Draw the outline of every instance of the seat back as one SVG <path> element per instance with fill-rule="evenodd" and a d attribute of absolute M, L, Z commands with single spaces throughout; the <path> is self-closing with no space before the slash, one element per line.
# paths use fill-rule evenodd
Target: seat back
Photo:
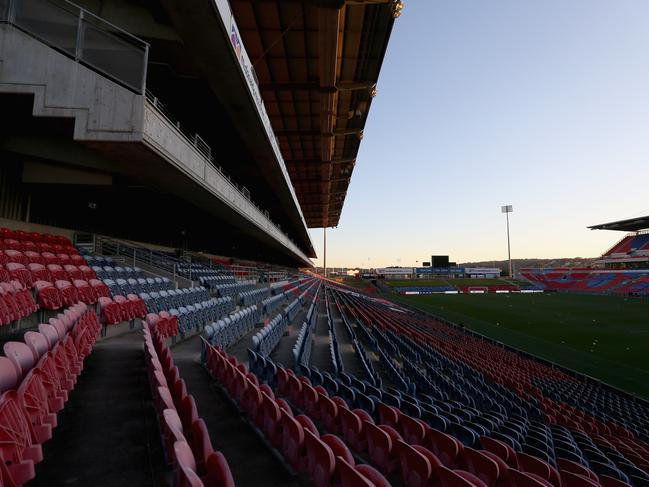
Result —
<path fill-rule="evenodd" d="M 331 449 L 321 440 L 308 430 L 305 430 L 305 441 L 307 452 L 307 457 L 308 471 L 312 482 L 315 487 L 325 487 L 329 485 L 335 469 L 335 458 Z"/>
<path fill-rule="evenodd" d="M 341 457 L 337 457 L 336 462 L 337 468 L 340 473 L 341 485 L 343 487 L 374 487 L 375 484 L 359 472 L 354 465 L 347 462 Z"/>
<path fill-rule="evenodd" d="M 206 425 L 202 418 L 198 418 L 193 423 L 191 427 L 190 444 L 196 460 L 199 470 L 204 470 L 207 459 L 214 451 Z"/>
<path fill-rule="evenodd" d="M 477 477 L 488 485 L 494 485 L 495 486 L 501 474 L 498 463 L 488 456 L 479 451 L 473 449 L 469 447 L 465 447 L 463 453 L 464 463 L 468 471 L 472 473 Z"/>
<path fill-rule="evenodd" d="M 15 388 L 17 384 L 19 379 L 19 375 L 17 370 L 13 362 L 9 358 L 0 356 L 0 394 L 1 394 L 8 390 Z"/>
<path fill-rule="evenodd" d="M 33 368 L 35 362 L 33 353 L 25 343 L 19 342 L 14 342 L 10 341 L 5 343 L 3 348 L 5 355 L 13 364 L 18 374 L 19 378 L 21 378 L 25 376 L 27 372 Z"/>
<path fill-rule="evenodd" d="M 49 345 L 47 340 L 44 335 L 38 332 L 32 331 L 27 331 L 24 336 L 25 344 L 29 347 L 32 352 L 35 361 L 36 361 L 49 350 Z"/>
<path fill-rule="evenodd" d="M 427 487 L 432 474 L 432 466 L 425 456 L 403 441 L 398 441 L 396 447 L 398 451 L 400 466 L 401 464 L 401 472 L 404 486 L 411 487 Z"/>
<path fill-rule="evenodd" d="M 39 324 L 38 327 L 39 332 L 46 338 L 50 350 L 58 343 L 59 339 L 59 335 L 56 329 L 52 325 L 48 324 Z"/>
<path fill-rule="evenodd" d="M 216 486 L 221 487 L 235 487 L 235 483 L 230 469 L 227 460 L 221 452 L 216 451 L 209 455 L 206 461 L 206 471 L 205 480 L 208 487 Z"/>

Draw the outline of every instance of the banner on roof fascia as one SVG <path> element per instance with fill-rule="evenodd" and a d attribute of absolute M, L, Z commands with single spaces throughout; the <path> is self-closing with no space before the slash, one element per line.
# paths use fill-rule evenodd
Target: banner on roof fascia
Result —
<path fill-rule="evenodd" d="M 231 10 L 228 0 L 215 0 L 217 10 L 228 32 L 229 39 L 245 78 L 250 92 L 258 111 L 274 153 L 288 184 L 289 189 L 295 201 L 297 201 L 293 186 L 290 182 L 290 178 L 277 140 L 262 98 L 254 68 L 243 44 L 239 30 Z M 298 207 L 303 222 L 305 222 L 299 204 Z"/>

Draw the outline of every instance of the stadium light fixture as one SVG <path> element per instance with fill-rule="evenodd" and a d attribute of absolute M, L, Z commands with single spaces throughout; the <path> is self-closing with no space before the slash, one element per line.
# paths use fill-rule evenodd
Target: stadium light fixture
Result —
<path fill-rule="evenodd" d="M 509 278 L 513 278 L 512 271 L 512 266 L 511 253 L 510 242 L 509 219 L 509 213 L 513 212 L 513 205 L 505 205 L 501 207 L 501 212 L 506 214 L 507 228 L 507 236 L 508 256 L 508 260 Z"/>

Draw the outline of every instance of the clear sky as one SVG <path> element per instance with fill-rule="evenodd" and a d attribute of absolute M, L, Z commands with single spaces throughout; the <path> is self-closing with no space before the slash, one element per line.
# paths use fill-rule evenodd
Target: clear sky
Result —
<path fill-rule="evenodd" d="M 513 258 L 598 256 L 623 235 L 616 232 L 586 230 L 585 226 L 649 213 L 649 0 L 407 0 L 401 17 L 396 20 L 354 172 L 338 229 L 328 230 L 328 266 L 362 266 L 413 265 L 433 254 L 448 254 L 457 262 L 506 258 L 505 220 L 499 206 L 512 203 L 511 228 Z M 322 229 L 310 231 L 318 254 L 322 257 Z"/>

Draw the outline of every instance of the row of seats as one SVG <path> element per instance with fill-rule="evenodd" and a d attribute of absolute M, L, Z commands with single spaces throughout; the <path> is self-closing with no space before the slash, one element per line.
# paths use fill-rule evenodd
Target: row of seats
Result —
<path fill-rule="evenodd" d="M 39 309 L 38 305 L 35 301 L 32 294 L 29 289 L 25 288 L 19 281 L 14 280 L 10 282 L 0 282 L 0 326 L 9 324 L 15 321 L 30 315 Z"/>
<path fill-rule="evenodd" d="M 84 258 L 80 255 L 73 253 L 74 249 L 66 249 L 66 252 L 60 252 L 56 253 L 44 251 L 40 252 L 39 251 L 27 250 L 22 251 L 13 249 L 0 250 L 0 264 L 15 263 L 19 263 L 24 265 L 33 264 L 37 264 L 46 265 L 50 264 L 65 265 L 69 264 L 78 266 L 82 265 L 86 266 L 88 265 Z"/>
<path fill-rule="evenodd" d="M 256 304 L 245 308 L 243 308 L 233 313 L 228 316 L 206 326 L 204 331 L 205 337 L 210 344 L 225 349 L 233 344 L 253 329 L 256 324 L 260 321 L 262 315 L 261 310 Z"/>
<path fill-rule="evenodd" d="M 257 303 L 261 300 L 269 296 L 270 290 L 266 287 L 261 288 L 243 292 L 239 294 L 239 301 L 242 306 L 246 306 Z"/>
<path fill-rule="evenodd" d="M 255 288 L 256 282 L 252 280 L 247 281 L 240 281 L 235 283 L 214 285 L 210 289 L 214 292 L 219 296 L 230 296 L 234 297 L 244 292 L 249 291 Z"/>
<path fill-rule="evenodd" d="M 166 278 L 162 278 L 158 277 L 154 278 L 141 278 L 131 278 L 125 279 L 119 278 L 115 280 L 108 278 L 103 278 L 104 283 L 108 286 L 112 295 L 119 294 L 137 294 L 168 291 L 176 290 L 174 282 Z"/>
<path fill-rule="evenodd" d="M 330 313 L 328 293 L 325 290 L 325 307 L 327 314 L 327 322 L 329 337 L 329 350 L 332 369 L 336 375 L 344 372 L 344 364 L 339 350 L 339 346 L 336 334 L 336 330 L 333 324 Z"/>
<path fill-rule="evenodd" d="M 209 289 L 211 289 L 217 286 L 227 284 L 233 284 L 237 282 L 234 276 L 225 274 L 205 275 L 199 272 L 198 282 Z"/>
<path fill-rule="evenodd" d="M 79 266 L 68 264 L 62 266 L 55 264 L 49 264 L 45 265 L 32 263 L 27 265 L 12 262 L 0 267 L 0 280 L 5 282 L 15 279 L 20 281 L 24 286 L 31 287 L 35 281 L 41 280 L 51 282 L 62 280 L 71 282 L 77 279 L 87 280 L 96 278 L 96 274 L 88 267 L 83 265 Z"/>
<path fill-rule="evenodd" d="M 52 431 L 57 425 L 57 414 L 62 410 L 82 371 L 85 359 L 91 352 L 100 331 L 100 327 L 96 314 L 81 303 L 69 308 L 46 324 L 40 324 L 37 331 L 26 331 L 23 342 L 11 341 L 4 343 L 4 357 L 0 357 L 0 446 L 0 485 L 21 486 L 35 477 L 35 465 L 43 459 L 42 444 L 52 437 Z"/>
<path fill-rule="evenodd" d="M 144 318 L 147 314 L 147 310 L 145 302 L 140 298 L 132 293 L 126 296 L 118 295 L 112 297 L 107 297 L 103 296 L 98 298 L 98 303 L 101 320 L 105 325 L 115 325 L 125 321 L 130 321 L 136 318 Z"/>
<path fill-rule="evenodd" d="M 179 325 L 177 316 L 172 315 L 166 311 L 162 311 L 158 313 L 148 313 L 145 320 L 146 324 L 142 326 L 147 326 L 152 332 L 155 328 L 155 335 L 161 339 L 164 339 L 177 336 L 179 333 Z"/>
<path fill-rule="evenodd" d="M 177 309 L 173 308 L 169 310 L 169 313 L 177 317 L 179 324 L 179 332 L 186 333 L 194 329 L 201 330 L 204 325 L 215 321 L 224 315 L 223 309 L 228 308 L 217 301 L 224 298 L 211 298 L 211 299 L 181 307 Z"/>
<path fill-rule="evenodd" d="M 343 324 L 349 339 L 362 367 L 365 378 L 371 383 L 376 386 L 381 382 L 379 374 L 375 370 L 361 341 L 357 339 L 355 331 L 354 331 L 346 314 L 342 308 L 337 295 L 334 294 L 332 300 L 342 318 Z"/>
<path fill-rule="evenodd" d="M 49 310 L 58 310 L 66 306 L 70 306 L 78 302 L 82 302 L 89 305 L 94 304 L 102 297 L 110 296 L 108 288 L 100 281 L 96 279 L 91 279 L 88 281 L 80 279 L 76 279 L 71 282 L 64 280 L 57 280 L 54 283 L 40 280 L 33 283 L 33 289 L 35 293 L 38 304 L 41 308 Z"/>
<path fill-rule="evenodd" d="M 305 320 L 301 327 L 292 350 L 293 355 L 296 366 L 308 367 L 313 346 L 313 334 L 317 320 L 317 314 L 316 309 L 320 290 L 321 288 L 319 282 L 318 286 L 314 294 L 313 300 L 306 315 Z"/>
<path fill-rule="evenodd" d="M 570 269 L 566 268 L 556 269 L 535 269 L 529 268 L 521 270 L 521 275 L 537 287 L 548 290 L 603 294 L 607 293 L 644 295 L 649 294 L 649 289 L 645 286 L 640 286 L 636 289 L 632 286 L 636 283 L 641 283 L 649 277 L 649 270 L 625 271 L 608 270 L 604 273 L 600 270 L 586 269 Z"/>
<path fill-rule="evenodd" d="M 160 323 L 154 319 L 151 323 L 147 318 L 143 326 L 145 357 L 148 376 L 162 437 L 167 464 L 173 465 L 175 476 L 174 484 L 180 487 L 234 487 L 235 484 L 227 461 L 222 453 L 214 450 L 204 421 L 199 417 L 194 398 L 189 394 L 162 336 L 158 332 Z"/>
<path fill-rule="evenodd" d="M 459 438 L 430 427 L 425 422 L 412 418 L 398 409 L 381 403 L 373 414 L 359 404 L 339 396 L 330 397 L 331 393 L 320 386 L 314 385 L 305 377 L 298 378 L 290 372 L 278 368 L 277 390 L 324 423 L 327 431 L 336 432 L 342 436 L 353 450 L 362 455 L 367 454 L 374 465 L 386 474 L 400 469 L 404 485 L 443 485 L 484 486 L 509 485 L 561 487 L 564 473 L 530 455 L 515 452 L 504 443 L 487 437 L 481 438 L 478 444 L 470 446 L 464 444 Z"/>
<path fill-rule="evenodd" d="M 108 264 L 101 266 L 96 264 L 91 267 L 96 273 L 99 278 L 104 280 L 107 279 L 133 279 L 145 278 L 147 277 L 143 270 L 137 267 L 109 265 Z M 165 282 L 170 282 L 167 278 Z"/>
<path fill-rule="evenodd" d="M 425 375 L 438 389 L 425 392 L 426 382 L 417 381 L 417 397 L 398 405 L 415 415 L 431 421 L 440 429 L 448 428 L 466 440 L 475 442 L 476 436 L 487 435 L 506 443 L 517 452 L 532 455 L 554 466 L 567 461 L 575 462 L 609 484 L 615 480 L 629 485 L 644 486 L 648 482 L 646 457 L 649 449 L 636 439 L 646 433 L 647 408 L 594 385 L 586 389 L 583 382 L 518 354 L 513 353 L 438 322 L 410 313 L 395 312 L 386 306 L 345 293 L 345 299 L 351 304 L 349 312 L 357 314 L 357 326 L 383 327 L 385 340 L 396 342 L 393 352 L 408 366 L 408 374 L 413 377 L 423 373 L 414 362 L 421 361 L 427 365 Z M 435 394 L 435 412 L 417 400 L 434 399 L 429 393 Z M 457 403 L 452 413 L 439 409 L 451 399 Z M 565 402 L 572 402 L 582 408 L 568 406 Z"/>
<path fill-rule="evenodd" d="M 272 313 L 278 309 L 286 299 L 286 295 L 283 293 L 270 297 L 266 298 L 262 300 L 261 305 L 264 314 L 268 315 Z"/>
<path fill-rule="evenodd" d="M 256 334 L 252 338 L 253 349 L 258 353 L 267 357 L 272 352 L 287 331 L 289 322 L 283 314 L 278 314 L 272 319 Z"/>
<path fill-rule="evenodd" d="M 116 262 L 112 256 L 95 255 L 91 254 L 82 250 L 80 252 L 85 259 L 89 266 L 97 266 L 101 267 L 108 266 L 114 267 L 116 264 Z"/>
<path fill-rule="evenodd" d="M 20 230 L 14 230 L 4 227 L 0 227 L 0 241 L 3 241 L 7 239 L 15 240 L 24 243 L 30 242 L 40 244 L 44 243 L 52 245 L 58 245 L 66 247 L 72 247 L 72 242 L 66 237 L 59 235 L 44 234 L 39 232 L 27 232 Z"/>
<path fill-rule="evenodd" d="M 290 323 L 295 317 L 300 310 L 302 306 L 302 301 L 298 298 L 296 298 L 287 305 L 283 313 Z"/>
<path fill-rule="evenodd" d="M 226 392 L 248 418 L 251 424 L 261 432 L 268 442 L 294 469 L 307 475 L 313 485 L 317 487 L 333 486 L 354 487 L 370 486 L 387 487 L 391 484 L 375 469 L 368 465 L 357 465 L 353 456 L 347 447 L 339 437 L 329 434 L 321 435 L 312 420 L 306 414 L 294 414 L 289 404 L 283 399 L 276 398 L 272 389 L 266 384 L 260 384 L 256 376 L 246 370 L 245 366 L 221 350 L 212 346 L 208 346 L 205 364 L 209 372 L 223 387 Z"/>
<path fill-rule="evenodd" d="M 150 292 L 151 293 L 139 293 L 140 297 L 144 300 L 149 310 L 154 312 L 187 306 L 197 302 L 206 301 L 210 299 L 210 293 L 203 287 L 195 287 L 193 288 L 183 288 Z M 230 298 L 218 302 L 228 306 L 228 303 L 233 302 Z"/>
<path fill-rule="evenodd" d="M 210 267 L 197 263 L 192 263 L 190 264 L 177 264 L 176 271 L 179 275 L 189 279 L 191 277 L 192 280 L 200 279 L 200 277 L 226 277 L 232 283 L 234 278 L 230 273 L 225 273 L 222 269 Z"/>

